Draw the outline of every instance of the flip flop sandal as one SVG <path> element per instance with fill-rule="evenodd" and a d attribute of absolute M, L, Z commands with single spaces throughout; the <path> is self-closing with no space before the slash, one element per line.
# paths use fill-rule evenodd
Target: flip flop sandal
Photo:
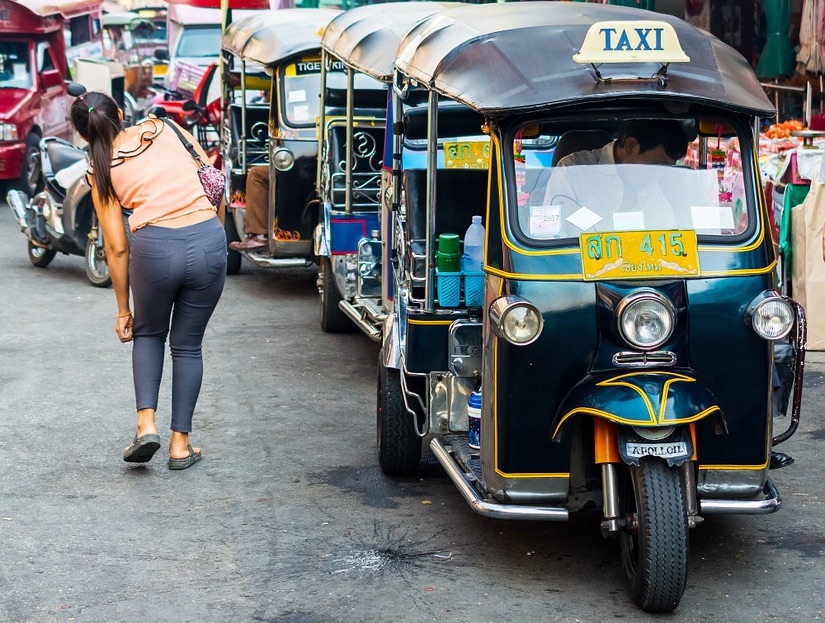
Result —
<path fill-rule="evenodd" d="M 127 462 L 138 463 L 144 463 L 149 461 L 160 447 L 160 438 L 158 434 L 146 434 L 139 437 L 136 434 L 133 441 L 123 452 L 123 460 Z"/>
<path fill-rule="evenodd" d="M 195 452 L 190 444 L 188 447 L 189 456 L 182 458 L 174 458 L 170 457 L 168 466 L 170 470 L 180 470 L 188 468 L 197 462 L 202 458 L 202 452 Z"/>

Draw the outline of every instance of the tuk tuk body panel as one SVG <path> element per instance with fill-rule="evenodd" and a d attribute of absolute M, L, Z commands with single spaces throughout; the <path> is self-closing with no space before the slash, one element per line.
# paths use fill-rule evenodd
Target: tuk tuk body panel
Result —
<path fill-rule="evenodd" d="M 349 215 L 334 210 L 329 217 L 330 244 L 329 253 L 333 255 L 341 255 L 357 253 L 360 240 L 370 237 L 372 231 L 378 231 L 378 214 L 374 212 L 354 212 Z"/>

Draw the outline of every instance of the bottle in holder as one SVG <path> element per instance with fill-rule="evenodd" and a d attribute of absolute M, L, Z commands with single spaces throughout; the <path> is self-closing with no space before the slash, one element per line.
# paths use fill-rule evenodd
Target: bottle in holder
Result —
<path fill-rule="evenodd" d="M 471 393 L 468 402 L 468 417 L 469 421 L 468 444 L 471 449 L 480 449 L 480 422 L 481 416 L 482 394 L 480 390 Z"/>
<path fill-rule="evenodd" d="M 462 272 L 479 272 L 483 270 L 483 259 L 485 230 L 482 224 L 482 217 L 477 215 L 472 217 L 472 222 L 467 231 L 464 238 L 464 250 L 462 260 Z"/>
<path fill-rule="evenodd" d="M 460 242 L 457 234 L 445 233 L 439 236 L 438 245 L 436 256 L 437 289 L 439 305 L 443 307 L 458 307 L 460 303 L 461 281 L 461 263 Z"/>

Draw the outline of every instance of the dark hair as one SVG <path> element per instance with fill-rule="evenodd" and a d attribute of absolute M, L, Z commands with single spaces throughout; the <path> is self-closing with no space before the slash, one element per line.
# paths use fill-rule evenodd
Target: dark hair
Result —
<path fill-rule="evenodd" d="M 71 106 L 71 122 L 77 131 L 89 144 L 91 159 L 94 169 L 95 182 L 101 198 L 111 200 L 118 200 L 111 181 L 111 164 L 114 139 L 123 127 L 119 115 L 119 108 L 116 103 L 109 95 L 99 92 L 87 92 L 77 98 Z"/>
<path fill-rule="evenodd" d="M 622 146 L 626 138 L 632 136 L 639 142 L 640 152 L 643 153 L 662 145 L 667 155 L 675 160 L 682 159 L 686 155 L 688 140 L 680 122 L 671 120 L 643 119 L 636 119 L 623 122 L 619 132 L 617 142 Z"/>

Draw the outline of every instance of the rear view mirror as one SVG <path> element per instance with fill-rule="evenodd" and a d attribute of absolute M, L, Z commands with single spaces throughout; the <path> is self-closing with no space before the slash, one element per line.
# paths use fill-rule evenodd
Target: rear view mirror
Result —
<path fill-rule="evenodd" d="M 76 82 L 69 82 L 67 88 L 68 94 L 73 97 L 77 97 L 85 93 L 87 89 L 84 85 Z"/>
<path fill-rule="evenodd" d="M 169 61 L 169 52 L 168 48 L 156 48 L 153 54 L 154 58 L 160 61 Z"/>
<path fill-rule="evenodd" d="M 183 111 L 187 111 L 187 112 L 196 110 L 197 106 L 194 100 L 187 100 L 182 104 L 181 108 Z"/>

